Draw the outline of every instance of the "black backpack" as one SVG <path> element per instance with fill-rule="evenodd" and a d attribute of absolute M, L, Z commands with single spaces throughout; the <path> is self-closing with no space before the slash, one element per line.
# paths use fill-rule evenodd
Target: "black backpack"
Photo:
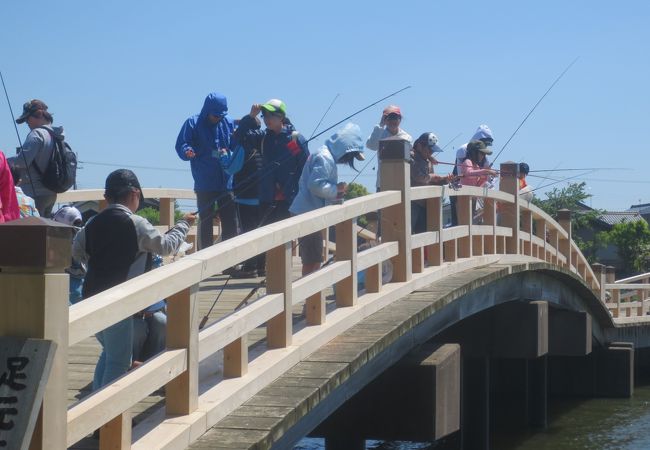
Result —
<path fill-rule="evenodd" d="M 46 188 L 57 193 L 63 193 L 72 187 L 76 181 L 77 157 L 63 137 L 55 135 L 51 129 L 44 127 L 40 128 L 47 130 L 54 144 L 52 155 L 47 167 L 43 173 L 35 163 L 34 166 L 41 177 L 41 181 Z"/>

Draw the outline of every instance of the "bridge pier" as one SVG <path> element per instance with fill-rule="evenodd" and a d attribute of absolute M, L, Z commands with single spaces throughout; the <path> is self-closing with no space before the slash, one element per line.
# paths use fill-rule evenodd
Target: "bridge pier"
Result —
<path fill-rule="evenodd" d="M 460 370 L 461 364 L 460 347 L 454 344 L 440 345 L 427 344 L 412 352 L 396 365 L 381 375 L 357 394 L 328 418 L 312 432 L 310 436 L 325 437 L 327 450 L 334 449 L 359 449 L 363 439 L 402 440 L 425 442 L 436 441 L 451 435 L 460 429 L 460 399 L 461 385 Z"/>

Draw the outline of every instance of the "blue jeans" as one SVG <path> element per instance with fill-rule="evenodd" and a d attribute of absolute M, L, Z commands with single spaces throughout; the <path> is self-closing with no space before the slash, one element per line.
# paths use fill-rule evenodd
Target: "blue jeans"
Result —
<path fill-rule="evenodd" d="M 131 365 L 133 344 L 133 318 L 130 317 L 115 324 L 96 334 L 96 337 L 103 348 L 102 352 L 96 366 L 93 382 L 93 391 L 98 390 L 126 373 L 129 369 Z"/>
<path fill-rule="evenodd" d="M 70 276 L 69 281 L 69 304 L 73 305 L 80 301 L 82 297 L 83 278 L 78 278 L 74 276 Z"/>
<path fill-rule="evenodd" d="M 133 334 L 133 361 L 144 361 L 159 353 L 165 349 L 167 317 L 163 311 L 157 311 L 150 316 L 145 318 L 139 317 L 134 317 Z"/>

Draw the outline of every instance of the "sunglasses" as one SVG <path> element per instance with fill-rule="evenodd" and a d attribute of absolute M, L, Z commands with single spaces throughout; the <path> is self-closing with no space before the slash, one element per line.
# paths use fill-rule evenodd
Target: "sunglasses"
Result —
<path fill-rule="evenodd" d="M 396 113 L 391 113 L 386 116 L 387 120 L 400 120 L 402 116 Z"/>

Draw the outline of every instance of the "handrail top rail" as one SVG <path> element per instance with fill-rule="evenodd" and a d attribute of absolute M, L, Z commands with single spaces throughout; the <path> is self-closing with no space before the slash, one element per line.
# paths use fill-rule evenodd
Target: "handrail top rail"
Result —
<path fill-rule="evenodd" d="M 69 339 L 71 343 L 77 342 L 129 316 L 159 300 L 189 287 L 208 277 L 249 258 L 306 235 L 310 234 L 364 214 L 397 204 L 401 201 L 401 193 L 397 191 L 385 191 L 347 201 L 342 205 L 331 205 L 278 222 L 264 226 L 187 256 L 180 260 L 134 278 L 93 296 L 71 307 L 69 324 L 70 328 Z M 161 279 L 167 280 L 160 284 Z"/>
<path fill-rule="evenodd" d="M 71 190 L 57 195 L 57 202 L 62 203 L 68 203 L 82 201 L 95 201 L 104 200 L 104 189 L 84 189 L 80 190 Z M 186 199 L 195 199 L 196 195 L 194 191 L 190 189 L 170 188 L 143 188 L 143 196 L 146 198 L 163 198 Z"/>
<path fill-rule="evenodd" d="M 631 277 L 625 278 L 618 280 L 615 281 L 616 284 L 623 283 L 628 283 L 640 280 L 647 278 L 650 279 L 650 272 L 645 273 L 637 275 Z"/>

